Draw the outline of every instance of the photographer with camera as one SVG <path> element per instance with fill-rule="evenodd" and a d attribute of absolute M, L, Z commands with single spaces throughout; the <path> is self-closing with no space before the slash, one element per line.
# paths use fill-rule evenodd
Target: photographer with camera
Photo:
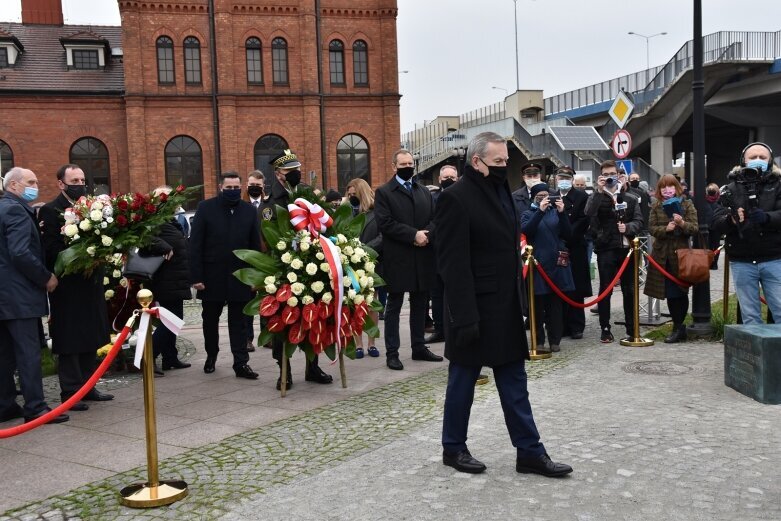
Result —
<path fill-rule="evenodd" d="M 636 198 L 623 195 L 615 161 L 607 160 L 601 164 L 596 190 L 589 199 L 584 212 L 591 218 L 591 229 L 594 236 L 594 249 L 597 254 L 597 261 L 600 283 L 600 293 L 606 290 L 618 271 L 629 251 L 632 239 L 640 232 L 643 226 L 642 215 Z M 631 337 L 633 333 L 634 282 L 632 260 L 620 278 L 627 336 Z M 611 291 L 599 304 L 598 308 L 602 343 L 609 343 L 614 340 L 610 325 Z"/>
<path fill-rule="evenodd" d="M 740 166 L 734 168 L 729 175 L 731 182 L 721 189 L 720 203 L 722 208 L 714 218 L 710 229 L 719 234 L 725 234 L 725 248 L 730 260 L 736 293 L 741 310 L 744 324 L 761 324 L 760 284 L 770 310 L 775 317 L 781 316 L 781 232 L 781 170 L 773 162 L 772 149 L 764 143 L 754 142 L 745 147 L 740 158 Z"/>

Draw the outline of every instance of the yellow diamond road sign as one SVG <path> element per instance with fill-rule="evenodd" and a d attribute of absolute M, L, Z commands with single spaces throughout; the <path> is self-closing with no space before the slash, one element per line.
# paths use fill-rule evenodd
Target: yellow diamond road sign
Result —
<path fill-rule="evenodd" d="M 623 90 L 619 92 L 608 112 L 610 116 L 620 128 L 624 128 L 630 117 L 635 106 Z"/>

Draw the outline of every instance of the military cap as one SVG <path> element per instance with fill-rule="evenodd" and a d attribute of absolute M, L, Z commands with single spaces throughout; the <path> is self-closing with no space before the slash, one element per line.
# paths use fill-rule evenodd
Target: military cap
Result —
<path fill-rule="evenodd" d="M 296 168 L 302 166 L 296 155 L 290 149 L 286 149 L 273 158 L 269 163 L 271 165 L 276 169 L 283 169 Z"/>
<path fill-rule="evenodd" d="M 521 170 L 524 175 L 526 175 L 526 170 L 537 169 L 541 175 L 544 171 L 544 167 L 540 162 L 534 161 L 528 161 L 522 165 Z"/>
<path fill-rule="evenodd" d="M 572 178 L 574 177 L 574 173 L 573 169 L 567 166 L 563 166 L 556 169 L 555 174 L 557 176 L 563 177 Z"/>

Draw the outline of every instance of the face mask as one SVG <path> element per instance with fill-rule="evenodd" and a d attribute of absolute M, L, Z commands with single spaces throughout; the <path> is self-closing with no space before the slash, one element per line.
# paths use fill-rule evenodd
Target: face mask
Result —
<path fill-rule="evenodd" d="M 456 181 L 452 179 L 444 179 L 444 180 L 440 182 L 440 186 L 443 190 L 446 189 L 454 184 L 455 184 Z"/>
<path fill-rule="evenodd" d="M 530 178 L 525 176 L 524 181 L 525 183 L 527 188 L 530 189 L 535 185 L 540 183 L 540 177 L 538 176 L 539 177 L 534 177 Z"/>
<path fill-rule="evenodd" d="M 257 199 L 261 197 L 263 193 L 263 187 L 258 185 L 250 185 L 252 186 L 248 186 L 247 191 L 248 195 L 254 199 Z"/>
<path fill-rule="evenodd" d="M 532 202 L 534 203 L 531 203 L 530 207 L 535 210 L 539 208 L 539 206 L 536 202 Z"/>
<path fill-rule="evenodd" d="M 560 190 L 569 191 L 572 187 L 572 183 L 573 182 L 569 181 L 562 180 L 558 182 L 558 186 Z"/>
<path fill-rule="evenodd" d="M 294 187 L 300 184 L 301 178 L 301 170 L 293 170 L 285 174 L 285 178 L 288 184 L 292 187 Z"/>
<path fill-rule="evenodd" d="M 38 198 L 38 188 L 28 186 L 25 187 L 21 198 L 27 202 L 31 202 Z"/>
<path fill-rule="evenodd" d="M 707 194 L 711 196 L 719 195 L 719 191 L 717 190 L 709 190 L 708 189 Z"/>
<path fill-rule="evenodd" d="M 356 196 L 354 195 L 349 197 L 349 201 L 351 206 L 356 207 L 356 208 L 360 206 L 360 199 Z"/>
<path fill-rule="evenodd" d="M 66 196 L 70 199 L 74 201 L 78 200 L 81 197 L 86 195 L 86 185 L 67 185 L 64 191 Z"/>
<path fill-rule="evenodd" d="M 221 190 L 223 196 L 230 204 L 234 205 L 239 202 L 241 196 L 241 192 L 240 188 L 225 188 Z"/>
<path fill-rule="evenodd" d="M 400 178 L 405 181 L 409 181 L 414 174 L 414 167 L 399 167 L 396 171 L 396 175 Z"/>
<path fill-rule="evenodd" d="M 767 169 L 767 161 L 762 159 L 752 159 L 746 163 L 746 167 L 755 169 L 761 172 L 765 172 Z"/>
<path fill-rule="evenodd" d="M 665 188 L 661 188 L 660 193 L 663 199 L 668 199 L 675 196 L 677 190 L 673 187 L 663 187 Z"/>
<path fill-rule="evenodd" d="M 633 180 L 629 182 L 630 186 L 634 188 L 639 188 L 640 181 L 638 180 Z"/>

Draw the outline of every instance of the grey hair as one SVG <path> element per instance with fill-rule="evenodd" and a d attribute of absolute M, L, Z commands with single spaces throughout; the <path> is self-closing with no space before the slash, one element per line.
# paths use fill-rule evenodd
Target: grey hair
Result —
<path fill-rule="evenodd" d="M 470 142 L 467 149 L 467 156 L 466 154 L 467 161 L 471 162 L 471 159 L 475 156 L 482 157 L 485 153 L 489 143 L 506 143 L 505 138 L 494 132 L 484 132 L 475 136 Z"/>
<path fill-rule="evenodd" d="M 584 182 L 586 181 L 586 177 L 585 176 L 580 174 L 576 174 L 573 179 L 573 180 L 584 181 Z"/>
<path fill-rule="evenodd" d="M 392 160 L 392 164 L 397 164 L 398 160 L 398 156 L 404 154 L 408 154 L 411 156 L 413 156 L 412 152 L 407 149 L 403 148 L 400 148 L 394 152 Z"/>
<path fill-rule="evenodd" d="M 13 181 L 18 181 L 22 176 L 25 169 L 21 167 L 12 167 L 3 177 L 3 186 L 4 190 L 7 190 L 8 184 Z"/>
<path fill-rule="evenodd" d="M 454 165 L 446 164 L 442 166 L 439 171 L 439 175 L 443 175 L 441 174 L 447 169 L 453 169 L 457 174 L 458 172 L 457 168 Z"/>

